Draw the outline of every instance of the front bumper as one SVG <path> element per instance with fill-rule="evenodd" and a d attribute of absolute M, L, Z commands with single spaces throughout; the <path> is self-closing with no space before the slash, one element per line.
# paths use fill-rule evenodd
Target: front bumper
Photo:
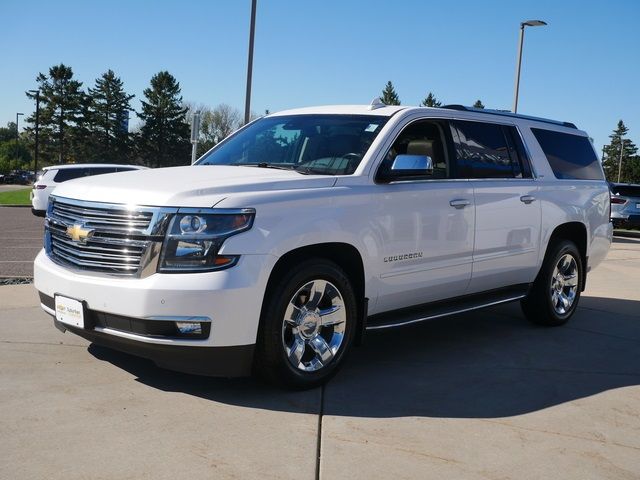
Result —
<path fill-rule="evenodd" d="M 253 361 L 254 345 L 248 345 L 224 347 L 211 347 L 207 348 L 187 346 L 161 345 L 150 343 L 143 343 L 130 339 L 114 336 L 100 331 L 76 328 L 63 324 L 54 319 L 55 326 L 63 332 L 68 330 L 86 339 L 95 344 L 151 360 L 160 367 L 175 371 L 192 374 L 222 377 L 232 377 L 247 376 L 251 374 Z"/>
<path fill-rule="evenodd" d="M 182 371 L 230 376 L 237 368 L 228 361 L 238 355 L 238 369 L 246 373 L 246 356 L 251 357 L 256 339 L 263 297 L 269 273 L 277 259 L 270 255 L 243 255 L 236 267 L 216 272 L 185 274 L 154 274 L 142 279 L 82 273 L 56 264 L 42 250 L 36 258 L 34 265 L 34 285 L 41 295 L 41 306 L 50 314 L 54 313 L 51 304 L 55 295 L 59 294 L 84 301 L 90 316 L 96 314 L 153 322 L 172 317 L 206 317 L 212 321 L 208 339 L 173 338 L 160 335 L 147 335 L 135 329 L 119 328 L 90 321 L 84 330 L 64 325 L 65 329 L 99 344 L 151 359 L 160 365 Z M 235 352 L 227 355 L 232 347 Z"/>

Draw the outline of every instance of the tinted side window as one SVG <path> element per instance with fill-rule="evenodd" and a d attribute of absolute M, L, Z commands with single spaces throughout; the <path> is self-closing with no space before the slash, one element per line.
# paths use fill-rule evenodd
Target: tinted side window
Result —
<path fill-rule="evenodd" d="M 591 143 L 587 137 L 542 129 L 532 128 L 533 133 L 546 156 L 556 178 L 561 179 L 600 180 L 604 179 L 603 172 Z"/>
<path fill-rule="evenodd" d="M 59 183 L 78 178 L 90 175 L 89 168 L 65 168 L 57 171 L 54 181 Z"/>
<path fill-rule="evenodd" d="M 456 144 L 456 154 L 464 176 L 470 178 L 509 178 L 522 177 L 522 171 L 515 148 L 508 142 L 502 125 L 467 121 L 454 121 L 453 124 L 457 131 L 458 137 Z"/>

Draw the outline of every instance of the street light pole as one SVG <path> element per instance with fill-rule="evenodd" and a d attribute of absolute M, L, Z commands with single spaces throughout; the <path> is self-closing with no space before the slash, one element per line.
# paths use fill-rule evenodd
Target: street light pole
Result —
<path fill-rule="evenodd" d="M 40 93 L 40 89 L 36 90 L 30 90 L 29 92 L 35 95 L 36 101 L 35 124 L 35 139 L 34 162 L 34 180 L 38 179 L 37 178 L 38 165 L 39 153 L 39 115 Z"/>
<path fill-rule="evenodd" d="M 248 54 L 247 82 L 246 87 L 245 108 L 244 123 L 247 124 L 250 120 L 250 112 L 251 90 L 252 79 L 253 57 L 255 30 L 255 23 L 257 0 L 252 0 L 250 27 L 249 49 Z"/>
<path fill-rule="evenodd" d="M 24 115 L 24 113 L 16 113 L 16 139 L 15 156 L 16 160 L 18 159 L 19 155 L 19 117 L 20 116 Z"/>
<path fill-rule="evenodd" d="M 200 111 L 196 111 L 193 113 L 192 120 L 191 137 L 192 149 L 191 162 L 192 166 L 195 163 L 197 154 L 197 149 L 199 137 L 200 125 L 200 119 L 201 115 Z"/>
<path fill-rule="evenodd" d="M 619 162 L 618 175 L 617 182 L 620 183 L 621 181 L 621 169 L 623 156 L 623 152 L 624 140 L 620 134 L 620 144 L 621 142 L 620 151 Z"/>
<path fill-rule="evenodd" d="M 537 26 L 544 26 L 548 24 L 544 21 L 538 20 L 529 20 L 521 23 L 520 28 L 518 50 L 518 56 L 516 70 L 515 83 L 514 94 L 513 109 L 513 113 L 517 113 L 518 99 L 519 91 L 520 75 L 522 59 L 522 53 L 525 27 L 528 26 L 534 27 Z"/>

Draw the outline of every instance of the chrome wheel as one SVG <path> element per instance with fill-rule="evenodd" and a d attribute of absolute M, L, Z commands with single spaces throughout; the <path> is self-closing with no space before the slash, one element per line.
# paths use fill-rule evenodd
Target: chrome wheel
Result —
<path fill-rule="evenodd" d="M 576 298 L 578 287 L 578 266 L 575 258 L 570 254 L 565 254 L 558 261 L 554 269 L 551 280 L 550 292 L 552 305 L 556 313 L 560 315 L 564 315 L 569 312 Z"/>
<path fill-rule="evenodd" d="M 318 279 L 305 283 L 293 296 L 287 305 L 282 326 L 282 341 L 288 360 L 293 367 L 304 372 L 314 372 L 328 365 L 336 355 L 345 338 L 346 314 L 343 298 L 336 286 L 325 280 Z"/>

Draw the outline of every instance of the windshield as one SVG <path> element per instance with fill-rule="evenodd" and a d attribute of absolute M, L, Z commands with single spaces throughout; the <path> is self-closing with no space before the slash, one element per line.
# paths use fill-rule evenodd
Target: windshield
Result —
<path fill-rule="evenodd" d="M 368 115 L 322 115 L 297 115 L 272 117 L 258 120 L 219 145 L 198 161 L 196 165 L 237 165 L 292 169 L 304 174 L 348 175 L 354 172 L 373 141 L 389 117 Z"/>

